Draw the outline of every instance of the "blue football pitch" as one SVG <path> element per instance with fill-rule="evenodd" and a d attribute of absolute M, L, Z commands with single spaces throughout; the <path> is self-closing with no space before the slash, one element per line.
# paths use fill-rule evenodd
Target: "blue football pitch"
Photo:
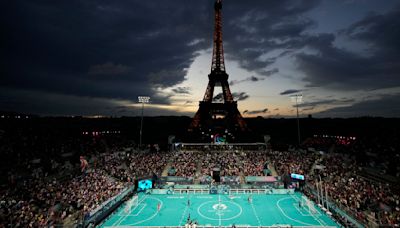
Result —
<path fill-rule="evenodd" d="M 184 226 L 189 217 L 192 221 L 196 221 L 200 226 L 230 226 L 234 224 L 238 226 L 276 226 L 289 225 L 295 227 L 341 227 L 315 205 L 316 210 L 311 213 L 307 206 L 300 203 L 301 199 L 301 193 L 294 194 L 278 195 L 252 194 L 250 199 L 248 194 L 239 194 L 231 196 L 225 195 L 195 194 L 151 195 L 140 194 L 138 204 L 131 207 L 125 203 L 120 206 L 115 212 L 100 225 L 100 227 L 121 227 Z M 160 210 L 156 209 L 160 206 Z"/>

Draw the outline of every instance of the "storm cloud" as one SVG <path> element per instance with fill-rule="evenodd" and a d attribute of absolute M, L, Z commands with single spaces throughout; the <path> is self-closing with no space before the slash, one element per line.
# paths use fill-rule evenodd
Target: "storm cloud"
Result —
<path fill-rule="evenodd" d="M 169 103 L 169 97 L 157 93 L 157 89 L 171 87 L 185 80 L 186 70 L 192 62 L 198 50 L 208 47 L 204 42 L 192 42 L 200 39 L 209 38 L 210 6 L 196 2 L 172 1 L 167 4 L 155 4 L 144 1 L 113 2 L 90 1 L 72 1 L 65 2 L 43 1 L 39 2 L 21 1 L 8 1 L 1 10 L 2 40 L 5 45 L 0 56 L 2 62 L 0 87 L 11 89 L 96 98 L 136 100 L 138 95 L 147 95 L 152 97 L 153 102 L 165 104 Z M 188 17 L 194 7 L 202 17 Z M 196 30 L 191 29 L 195 23 Z M 183 23 L 182 18 L 186 18 Z"/>
<path fill-rule="evenodd" d="M 233 99 L 236 101 L 242 101 L 248 99 L 250 96 L 245 92 L 234 92 L 233 94 L 232 92 Z M 224 93 L 218 93 L 218 94 L 214 96 L 213 101 L 218 102 L 223 102 L 224 99 L 223 94 Z"/>
<path fill-rule="evenodd" d="M 400 94 L 395 94 L 393 95 L 389 95 L 383 96 L 379 99 L 367 100 L 343 107 L 338 107 L 329 109 L 323 112 L 315 113 L 315 116 L 320 117 L 333 117 L 331 116 L 340 117 L 345 117 L 343 118 L 349 117 L 360 116 L 383 117 L 400 117 L 400 106 L 397 104 L 400 98 Z"/>
<path fill-rule="evenodd" d="M 253 115 L 257 114 L 261 114 L 266 113 L 268 112 L 268 108 L 266 108 L 262 110 L 247 110 L 243 111 L 243 114 Z"/>
<path fill-rule="evenodd" d="M 264 78 L 259 78 L 254 76 L 250 76 L 250 77 L 240 80 L 234 80 L 230 81 L 229 85 L 230 84 L 231 85 L 235 85 L 245 82 L 256 82 L 262 80 L 264 80 Z"/>
<path fill-rule="evenodd" d="M 190 88 L 188 87 L 178 87 L 173 89 L 172 90 L 172 91 L 178 94 L 190 94 Z"/>
<path fill-rule="evenodd" d="M 287 95 L 295 93 L 298 93 L 302 91 L 303 90 L 290 89 L 288 90 L 286 90 L 280 93 L 280 95 Z"/>
<path fill-rule="evenodd" d="M 174 102 L 173 95 L 185 95 L 196 94 L 192 87 L 180 86 L 187 78 L 190 67 L 200 52 L 212 49 L 213 18 L 213 1 L 178 0 L 162 1 L 114 1 L 106 2 L 97 0 L 45 1 L 22 1 L 5 1 L 0 10 L 1 40 L 0 65 L 0 84 L 2 109 L 45 114 L 70 114 L 73 109 L 76 114 L 101 113 L 112 114 L 112 109 L 117 113 L 131 113 L 129 108 L 121 108 L 121 102 L 135 103 L 140 95 L 150 96 L 153 104 L 169 105 Z M 321 0 L 290 0 L 276 1 L 254 0 L 250 1 L 232 0 L 223 4 L 223 31 L 225 56 L 227 60 L 236 61 L 241 68 L 250 72 L 245 77 L 230 81 L 231 85 L 249 82 L 262 83 L 281 74 L 282 70 L 277 63 L 283 57 L 291 58 L 298 70 L 304 74 L 303 82 L 308 87 L 320 87 L 337 91 L 370 90 L 400 86 L 400 55 L 399 6 L 385 13 L 370 13 L 337 31 L 321 33 L 310 31 L 318 26 L 318 22 L 308 14 L 321 5 Z M 355 52 L 336 45 L 339 38 L 364 45 L 366 49 L 362 52 Z M 251 91 L 233 93 L 234 99 L 239 101 L 248 100 Z M 313 107 L 322 101 L 315 101 L 304 108 Z M 295 90 L 287 90 L 280 95 L 286 95 Z M 337 103 L 338 98 L 332 98 L 332 103 Z M 301 88 L 288 85 L 284 88 Z"/>
<path fill-rule="evenodd" d="M 398 7 L 385 14 L 370 14 L 340 32 L 340 35 L 353 42 L 357 42 L 361 45 L 366 45 L 367 49 L 364 53 L 359 53 L 338 47 L 334 43 L 337 37 L 333 34 L 319 34 L 314 36 L 310 36 L 306 42 L 308 47 L 316 51 L 316 54 L 300 53 L 295 56 L 299 65 L 299 69 L 305 73 L 304 81 L 308 83 L 308 86 L 315 86 L 335 89 L 338 90 L 352 90 L 356 89 L 365 90 L 396 87 L 400 85 L 400 45 L 398 41 L 400 38 L 400 22 L 398 19 L 400 16 L 400 8 Z"/>

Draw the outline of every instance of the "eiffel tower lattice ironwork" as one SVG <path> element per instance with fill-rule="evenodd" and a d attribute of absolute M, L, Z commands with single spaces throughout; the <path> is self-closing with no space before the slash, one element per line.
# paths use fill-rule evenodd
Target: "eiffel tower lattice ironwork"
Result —
<path fill-rule="evenodd" d="M 247 131 L 247 126 L 240 113 L 237 107 L 237 102 L 234 100 L 229 87 L 228 78 L 229 77 L 225 70 L 222 32 L 222 20 L 221 16 L 222 4 L 222 0 L 216 0 L 214 5 L 215 13 L 215 22 L 213 40 L 213 51 L 211 69 L 211 73 L 208 75 L 209 81 L 203 100 L 199 104 L 199 108 L 192 121 L 189 128 L 189 131 L 196 131 L 194 130 L 206 131 L 216 127 L 214 123 L 218 120 L 216 119 L 222 119 L 224 130 L 235 131 Z M 223 103 L 219 103 L 213 102 L 214 88 L 219 85 L 222 89 L 223 99 Z"/>

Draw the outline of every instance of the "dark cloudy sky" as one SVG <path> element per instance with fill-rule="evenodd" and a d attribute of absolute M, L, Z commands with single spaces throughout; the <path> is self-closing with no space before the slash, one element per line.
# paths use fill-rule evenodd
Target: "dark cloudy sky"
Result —
<path fill-rule="evenodd" d="M 193 115 L 206 89 L 211 62 L 213 19 L 213 0 L 157 0 L 149 1 L 137 0 L 105 1 L 95 0 L 65 1 L 43 0 L 5 0 L 0 3 L 1 32 L 0 65 L 0 110 L 49 115 L 140 115 L 140 107 L 137 103 L 137 95 L 151 96 L 151 103 L 146 108 L 146 115 Z M 291 116 L 295 114 L 295 108 L 289 96 L 302 93 L 303 99 L 299 107 L 302 115 L 311 114 L 318 117 L 383 116 L 400 117 L 400 2 L 395 0 L 283 0 L 277 1 L 255 0 L 223 0 L 223 33 L 227 71 L 232 91 L 239 102 L 239 110 L 246 116 Z"/>

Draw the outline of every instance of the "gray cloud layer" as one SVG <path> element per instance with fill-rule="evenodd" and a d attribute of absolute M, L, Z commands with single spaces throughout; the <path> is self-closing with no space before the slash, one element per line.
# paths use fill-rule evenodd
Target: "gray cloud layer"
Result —
<path fill-rule="evenodd" d="M 0 9 L 1 40 L 0 65 L 0 87 L 4 89 L 0 100 L 4 101 L 18 91 L 25 91 L 8 103 L 7 108 L 34 112 L 62 113 L 64 105 L 73 103 L 72 97 L 83 97 L 81 108 L 97 99 L 124 100 L 136 101 L 138 95 L 151 95 L 153 103 L 170 104 L 170 95 L 162 95 L 157 90 L 174 86 L 182 82 L 197 52 L 212 47 L 213 7 L 212 2 L 191 0 L 149 1 L 134 0 L 126 1 L 72 0 L 68 1 L 5 1 Z M 232 0 L 224 4 L 223 14 L 225 51 L 227 58 L 238 61 L 241 67 L 265 77 L 251 77 L 230 83 L 255 82 L 280 72 L 273 64 L 282 56 L 294 55 L 299 69 L 305 73 L 305 82 L 310 86 L 318 86 L 342 90 L 386 88 L 400 85 L 400 54 L 399 7 L 383 15 L 370 14 L 341 31 L 339 35 L 351 40 L 368 44 L 368 55 L 363 55 L 339 48 L 333 45 L 338 36 L 335 32 L 323 34 L 311 34 L 306 31 L 317 26 L 317 22 L 308 17 L 307 13 L 319 5 L 320 0 L 292 0 L 276 1 L 254 0 L 250 1 Z M 32 101 L 38 106 L 57 95 L 52 107 L 32 109 Z M 235 99 L 243 100 L 249 97 L 246 93 L 235 93 Z M 304 46 L 314 50 L 315 54 L 299 52 Z M 174 93 L 189 93 L 189 89 L 177 88 Z M 272 51 L 280 51 L 274 57 L 264 57 Z M 32 93 L 44 94 L 33 99 Z"/>
<path fill-rule="evenodd" d="M 371 14 L 341 31 L 341 35 L 354 42 L 361 42 L 369 46 L 366 54 L 356 53 L 334 46 L 335 36 L 332 34 L 321 34 L 308 38 L 307 46 L 316 51 L 318 54 L 311 54 L 301 53 L 296 56 L 299 65 L 299 69 L 304 72 L 306 76 L 304 80 L 311 86 L 318 86 L 336 89 L 337 90 L 347 90 L 360 89 L 364 90 L 395 87 L 400 86 L 400 41 L 400 30 L 398 29 L 400 26 L 400 6 L 383 15 Z"/>
<path fill-rule="evenodd" d="M 1 8 L 1 19 L 4 48 L 1 53 L 0 59 L 3 65 L 1 69 L 2 76 L 0 86 L 10 88 L 98 98 L 124 99 L 135 100 L 138 95 L 150 95 L 155 103 L 169 103 L 169 98 L 156 95 L 155 88 L 164 88 L 175 85 L 183 81 L 186 74 L 186 70 L 192 62 L 196 51 L 208 47 L 202 42 L 186 45 L 196 39 L 209 37 L 210 31 L 209 19 L 210 6 L 201 3 L 181 1 L 170 1 L 166 4 L 155 4 L 144 1 L 106 2 L 93 0 L 83 1 L 72 0 L 67 2 L 42 1 L 38 2 L 22 1 L 7 1 L 6 7 Z M 203 17 L 190 17 L 192 7 L 203 13 Z"/>
<path fill-rule="evenodd" d="M 390 95 L 382 97 L 379 99 L 359 102 L 355 104 L 350 106 L 333 108 L 319 113 L 316 113 L 315 116 L 320 117 L 333 117 L 331 116 L 340 117 L 368 116 L 385 117 L 400 117 L 400 106 L 397 104 L 400 98 L 400 94 L 393 94 L 395 95 Z"/>
<path fill-rule="evenodd" d="M 72 0 L 67 2 L 59 1 L 6 1 L 0 11 L 3 47 L 0 56 L 0 61 L 2 65 L 0 86 L 13 90 L 36 91 L 51 94 L 60 94 L 60 105 L 67 103 L 68 96 L 78 96 L 91 98 L 124 99 L 135 101 L 138 95 L 151 95 L 153 103 L 170 104 L 170 98 L 157 93 L 156 88 L 165 88 L 173 86 L 183 81 L 188 68 L 199 50 L 211 47 L 213 23 L 213 6 L 212 2 L 173 0 L 166 2 L 152 2 L 139 0 L 106 2 L 95 0 L 80 1 Z M 266 69 L 276 59 L 256 60 L 260 55 L 274 48 L 278 40 L 299 35 L 305 28 L 313 24 L 309 19 L 300 19 L 299 15 L 316 6 L 318 1 L 311 0 L 264 1 L 258 0 L 249 4 L 242 1 L 234 1 L 224 4 L 224 40 L 229 58 L 239 60 L 241 66 L 267 76 L 276 73 L 278 69 Z M 29 100 L 29 95 L 23 99 Z"/>
<path fill-rule="evenodd" d="M 298 93 L 302 91 L 303 90 L 290 89 L 288 90 L 286 90 L 280 93 L 280 95 L 287 95 L 295 93 Z"/>
<path fill-rule="evenodd" d="M 245 92 L 234 92 L 233 94 L 232 92 L 233 99 L 236 101 L 241 101 L 245 100 L 249 98 L 249 95 Z M 223 95 L 223 93 L 218 93 L 218 94 L 214 96 L 213 101 L 218 102 L 222 102 L 224 98 Z"/>
<path fill-rule="evenodd" d="M 243 111 L 243 114 L 250 114 L 248 115 L 261 114 L 266 113 L 268 112 L 268 108 L 266 108 L 262 110 L 247 110 Z"/>

